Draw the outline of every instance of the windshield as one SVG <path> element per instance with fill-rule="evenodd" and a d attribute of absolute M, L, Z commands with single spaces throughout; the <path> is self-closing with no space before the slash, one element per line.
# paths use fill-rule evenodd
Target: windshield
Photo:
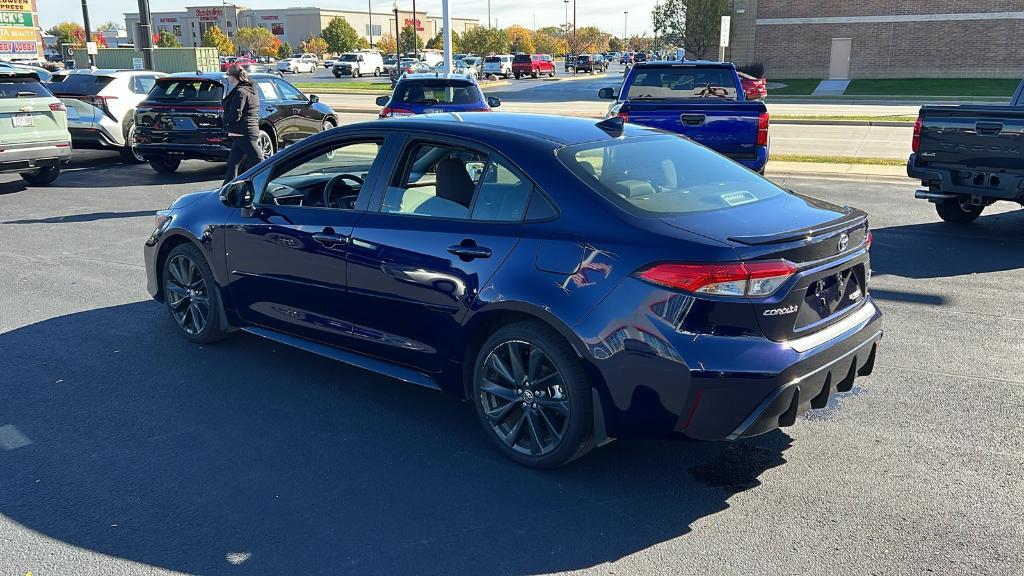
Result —
<path fill-rule="evenodd" d="M 51 81 L 52 91 L 61 94 L 95 96 L 107 85 L 114 80 L 114 77 L 88 74 L 59 74 L 52 77 Z"/>
<path fill-rule="evenodd" d="M 514 58 L 513 62 L 518 63 L 524 63 L 524 62 L 528 63 L 532 61 L 531 57 L 532 56 L 523 54 L 524 55 L 516 55 Z"/>
<path fill-rule="evenodd" d="M 38 81 L 33 78 L 17 77 L 8 77 L 0 76 L 0 99 L 26 97 L 51 97 L 50 92 Z"/>
<path fill-rule="evenodd" d="M 163 79 L 157 81 L 154 87 L 149 94 L 148 100 L 171 101 L 177 101 L 195 103 L 220 103 L 223 96 L 223 89 L 220 83 L 201 79 Z"/>
<path fill-rule="evenodd" d="M 479 89 L 474 83 L 461 80 L 431 80 L 427 81 L 409 81 L 399 84 L 395 91 L 393 102 L 399 104 L 470 104 L 482 102 L 482 95 Z"/>
<path fill-rule="evenodd" d="M 757 202 L 783 194 L 784 190 L 728 159 L 708 149 L 680 137 L 665 136 L 609 140 L 561 148 L 558 153 L 559 160 L 577 176 L 597 192 L 625 211 L 637 216 L 662 217 L 687 213 L 724 209 Z"/>
<path fill-rule="evenodd" d="M 627 99 L 668 99 L 711 98 L 736 99 L 737 95 L 734 71 L 727 68 L 700 68 L 680 66 L 638 68 L 627 93 Z"/>
<path fill-rule="evenodd" d="M 358 55 L 354 54 L 345 54 L 340 57 L 339 61 L 346 62 L 353 62 L 358 61 Z"/>

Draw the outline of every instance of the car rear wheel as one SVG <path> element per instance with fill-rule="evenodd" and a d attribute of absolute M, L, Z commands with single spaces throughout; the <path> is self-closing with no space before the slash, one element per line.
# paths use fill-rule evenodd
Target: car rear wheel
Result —
<path fill-rule="evenodd" d="M 219 294 L 211 269 L 199 249 L 191 243 L 183 243 L 174 248 L 166 258 L 162 272 L 162 286 L 165 303 L 172 317 L 178 325 L 181 334 L 191 341 L 199 343 L 209 343 L 222 339 L 226 335 L 220 320 L 223 316 Z"/>
<path fill-rule="evenodd" d="M 274 140 L 270 133 L 263 129 L 260 129 L 257 139 L 257 144 L 259 149 L 262 153 L 264 158 L 268 158 L 274 154 L 276 150 L 276 148 Z"/>
<path fill-rule="evenodd" d="M 158 173 L 165 174 L 174 173 L 179 168 L 181 161 L 180 159 L 170 159 L 161 158 L 149 160 L 149 162 L 152 168 Z"/>
<path fill-rule="evenodd" d="M 134 122 L 130 122 L 127 129 L 125 139 L 125 147 L 120 151 L 120 155 L 122 162 L 130 164 L 136 164 L 145 162 L 145 160 L 139 153 L 135 144 L 135 127 Z"/>
<path fill-rule="evenodd" d="M 341 76 L 340 72 L 334 71 L 333 74 L 335 77 L 336 78 L 340 78 Z"/>
<path fill-rule="evenodd" d="M 935 204 L 936 210 L 941 219 L 950 223 L 965 224 L 975 221 L 982 213 L 985 207 L 966 204 L 958 200 L 948 200 Z"/>
<path fill-rule="evenodd" d="M 537 78 L 539 77 L 539 71 L 535 69 L 534 68 L 531 73 L 532 78 L 536 79 Z"/>
<path fill-rule="evenodd" d="M 525 321 L 503 327 L 493 334 L 480 349 L 475 362 L 473 374 L 473 399 L 481 423 L 490 439 L 501 452 L 519 464 L 533 467 L 550 468 L 563 465 L 593 449 L 593 407 L 591 387 L 582 362 L 564 338 L 548 326 L 537 321 Z"/>
<path fill-rule="evenodd" d="M 374 75 L 374 77 L 380 77 L 382 72 L 380 68 L 375 68 Z"/>
<path fill-rule="evenodd" d="M 46 186 L 54 182 L 60 174 L 60 166 L 45 167 L 32 172 L 21 173 L 22 178 L 28 183 L 34 186 Z"/>

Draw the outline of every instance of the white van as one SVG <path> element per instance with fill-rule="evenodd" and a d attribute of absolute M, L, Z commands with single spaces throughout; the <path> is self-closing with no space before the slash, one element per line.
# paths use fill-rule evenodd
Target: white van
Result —
<path fill-rule="evenodd" d="M 419 53 L 419 60 L 431 67 L 437 66 L 437 65 L 442 63 L 444 59 L 442 53 L 424 50 L 420 50 Z M 405 56 L 409 58 L 414 58 L 416 57 L 414 52 L 410 52 Z"/>
<path fill-rule="evenodd" d="M 335 77 L 339 78 L 343 75 L 350 75 L 353 77 L 359 77 L 363 75 L 372 75 L 376 77 L 380 76 L 384 70 L 383 58 L 379 52 L 365 51 L 367 52 L 355 52 L 345 53 L 335 60 L 332 70 Z"/>
<path fill-rule="evenodd" d="M 491 55 L 483 58 L 483 64 L 482 73 L 484 77 L 492 74 L 501 76 L 507 80 L 512 74 L 512 66 L 513 56 L 509 55 Z"/>

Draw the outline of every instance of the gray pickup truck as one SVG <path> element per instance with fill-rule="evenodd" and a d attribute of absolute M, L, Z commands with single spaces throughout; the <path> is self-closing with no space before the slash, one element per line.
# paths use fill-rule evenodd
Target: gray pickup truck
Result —
<path fill-rule="evenodd" d="M 921 181 L 924 188 L 915 192 L 915 197 L 934 203 L 939 216 L 949 223 L 971 223 L 980 216 L 985 207 L 997 201 L 1011 201 L 1024 205 L 1024 81 L 1021 81 L 1009 105 L 922 106 L 914 129 L 913 150 L 908 162 L 907 175 Z"/>

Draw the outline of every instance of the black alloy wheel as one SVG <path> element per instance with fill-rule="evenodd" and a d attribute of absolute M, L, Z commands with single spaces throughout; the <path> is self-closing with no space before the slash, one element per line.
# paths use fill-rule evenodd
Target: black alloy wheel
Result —
<path fill-rule="evenodd" d="M 479 417 L 489 436 L 502 452 L 520 464 L 537 467 L 557 467 L 583 455 L 593 447 L 593 425 L 591 389 L 580 360 L 561 336 L 542 323 L 529 321 L 507 326 L 496 332 L 480 350 L 474 372 L 474 397 Z"/>
<path fill-rule="evenodd" d="M 206 343 L 221 339 L 224 334 L 221 323 L 220 299 L 212 273 L 205 259 L 197 248 L 191 244 L 181 244 L 173 249 L 164 262 L 163 271 L 163 296 L 168 309 L 185 337 L 196 342 Z"/>
<path fill-rule="evenodd" d="M 264 159 L 272 156 L 275 152 L 275 145 L 272 137 L 266 130 L 260 129 L 257 139 L 257 144 L 258 148 L 262 153 Z"/>

